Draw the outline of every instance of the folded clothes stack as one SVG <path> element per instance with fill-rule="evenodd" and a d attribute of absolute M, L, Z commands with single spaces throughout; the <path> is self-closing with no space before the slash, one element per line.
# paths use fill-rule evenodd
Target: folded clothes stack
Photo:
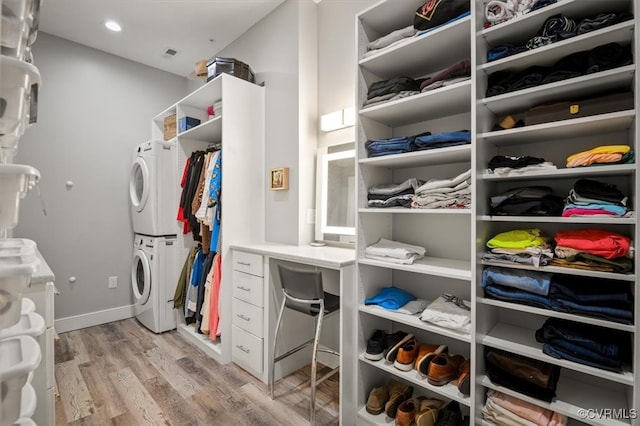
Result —
<path fill-rule="evenodd" d="M 450 66 L 444 70 L 433 75 L 423 80 L 420 85 L 420 91 L 424 92 L 447 86 L 470 79 L 471 75 L 471 64 L 470 59 L 464 59 Z"/>
<path fill-rule="evenodd" d="M 450 294 L 445 293 L 441 295 L 424 309 L 420 316 L 420 320 L 445 328 L 457 331 L 462 333 L 469 334 L 471 330 L 471 306 L 470 302 Z"/>
<path fill-rule="evenodd" d="M 485 4 L 485 14 L 486 22 L 485 27 L 496 25 L 510 20 L 554 3 L 557 1 L 555 0 L 499 0 L 491 0 Z"/>
<path fill-rule="evenodd" d="M 411 264 L 416 260 L 425 256 L 426 252 L 425 248 L 400 242 L 380 238 L 378 242 L 365 248 L 365 257 L 372 259 L 401 264 Z"/>
<path fill-rule="evenodd" d="M 555 170 L 558 168 L 552 163 L 546 161 L 542 158 L 530 156 L 514 156 L 496 155 L 489 161 L 487 173 L 503 176 L 518 175 L 532 172 L 550 170 Z"/>
<path fill-rule="evenodd" d="M 566 204 L 562 213 L 563 217 L 589 216 L 614 217 L 621 217 L 627 215 L 628 211 L 626 206 L 628 198 L 616 187 L 616 185 L 588 179 L 581 179 L 576 181 L 566 200 Z"/>
<path fill-rule="evenodd" d="M 548 265 L 553 257 L 553 251 L 551 245 L 549 244 L 550 238 L 543 236 L 541 229 L 532 229 L 514 230 L 500 233 L 489 240 L 486 244 L 490 252 L 484 253 L 482 259 L 486 261 L 526 264 L 535 266 Z"/>
<path fill-rule="evenodd" d="M 564 80 L 619 67 L 630 64 L 633 60 L 630 46 L 610 43 L 595 48 L 589 51 L 578 52 L 564 57 L 550 67 L 536 65 L 520 71 L 508 70 L 498 71 L 489 75 L 486 96 L 490 97 Z"/>
<path fill-rule="evenodd" d="M 398 99 L 420 93 L 420 81 L 417 81 L 409 77 L 396 77 L 391 79 L 374 82 L 368 87 L 367 100 L 363 103 L 363 107 L 372 106 L 376 104 Z"/>
<path fill-rule="evenodd" d="M 486 371 L 491 381 L 495 384 L 511 389 L 528 396 L 549 402 L 556 396 L 557 383 L 560 375 L 560 367 L 541 361 L 528 358 L 511 353 L 491 348 L 485 348 Z"/>
<path fill-rule="evenodd" d="M 481 284 L 487 298 L 580 315 L 605 319 L 621 323 L 629 324 L 633 323 L 633 298 L 628 284 L 623 282 L 585 277 L 568 276 L 538 271 L 531 271 L 503 268 L 492 266 L 483 269 Z"/>
<path fill-rule="evenodd" d="M 553 318 L 548 318 L 541 328 L 537 330 L 535 336 L 537 341 L 544 344 L 543 349 L 544 353 L 555 358 L 569 360 L 577 363 L 615 372 L 622 372 L 625 365 L 630 361 L 631 347 L 631 340 L 629 334 L 621 331 Z"/>
<path fill-rule="evenodd" d="M 551 187 L 540 186 L 523 187 L 513 188 L 496 195 L 490 197 L 490 211 L 492 215 L 515 216 L 560 216 L 564 205 L 564 201 L 561 197 L 553 195 Z"/>
<path fill-rule="evenodd" d="M 415 135 L 403 137 L 395 137 L 384 139 L 378 139 L 368 140 L 365 144 L 368 153 L 368 157 L 374 157 L 404 153 L 414 151 L 427 150 L 462 145 L 471 143 L 471 134 L 469 130 L 461 130 L 457 131 L 445 132 L 434 134 L 430 132 L 425 132 Z"/>
<path fill-rule="evenodd" d="M 555 258 L 551 261 L 552 265 L 574 268 L 610 272 L 627 273 L 633 270 L 633 259 L 634 252 L 631 239 L 618 233 L 600 229 L 582 229 L 578 230 L 558 231 L 555 236 Z"/>
<path fill-rule="evenodd" d="M 418 313 L 425 309 L 428 303 L 425 299 L 418 299 L 412 294 L 406 291 L 396 287 L 383 287 L 377 294 L 370 298 L 364 300 L 364 305 L 374 305 L 389 310 L 409 315 L 413 315 Z"/>
<path fill-rule="evenodd" d="M 455 177 L 448 179 L 431 179 L 416 189 L 411 207 L 416 208 L 430 209 L 439 208 L 470 208 L 471 202 L 471 170 L 468 170 Z"/>
<path fill-rule="evenodd" d="M 412 177 L 399 184 L 383 184 L 371 186 L 368 190 L 368 207 L 374 208 L 407 207 L 411 207 L 411 203 L 413 199 L 416 189 L 425 182 Z"/>
<path fill-rule="evenodd" d="M 570 155 L 567 159 L 566 167 L 569 168 L 589 166 L 596 164 L 633 164 L 635 161 L 635 155 L 631 147 L 624 145 L 605 145 L 603 146 L 598 146 L 586 151 L 580 152 Z"/>
<path fill-rule="evenodd" d="M 553 411 L 513 397 L 491 389 L 487 391 L 487 398 L 484 406 L 482 410 L 482 419 L 496 425 L 514 425 L 518 426 L 522 425 L 551 426 L 565 426 L 567 423 L 567 417 Z"/>

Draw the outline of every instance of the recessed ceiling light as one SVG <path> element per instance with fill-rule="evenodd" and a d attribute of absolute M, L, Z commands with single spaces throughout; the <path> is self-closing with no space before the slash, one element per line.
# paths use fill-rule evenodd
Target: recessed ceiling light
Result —
<path fill-rule="evenodd" d="M 110 30 L 116 32 L 122 31 L 121 30 L 122 28 L 121 27 L 118 23 L 112 20 L 109 20 L 105 22 L 105 27 Z"/>

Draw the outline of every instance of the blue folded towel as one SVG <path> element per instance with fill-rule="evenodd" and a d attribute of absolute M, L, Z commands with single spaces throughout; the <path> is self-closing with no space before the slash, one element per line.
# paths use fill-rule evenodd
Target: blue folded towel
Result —
<path fill-rule="evenodd" d="M 406 304 L 411 301 L 416 300 L 415 296 L 401 289 L 394 287 L 387 287 L 380 290 L 378 294 L 371 298 L 365 299 L 365 305 L 376 304 L 386 309 L 393 310 L 397 310 Z"/>

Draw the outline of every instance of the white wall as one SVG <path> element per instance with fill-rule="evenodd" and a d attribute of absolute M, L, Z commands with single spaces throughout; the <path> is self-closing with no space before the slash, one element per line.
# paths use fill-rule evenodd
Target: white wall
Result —
<path fill-rule="evenodd" d="M 128 179 L 134 147 L 150 138 L 151 118 L 186 94 L 186 79 L 41 32 L 34 46 L 35 63 L 41 73 L 43 82 L 39 95 L 38 123 L 27 130 L 21 141 L 15 162 L 32 165 L 40 171 L 42 178 L 40 187 L 46 204 L 48 216 L 44 217 L 35 192 L 30 193 L 21 206 L 19 226 L 14 230 L 14 236 L 34 239 L 56 276 L 56 284 L 61 294 L 55 298 L 55 318 L 63 318 L 133 304 L 130 276 L 133 236 L 128 203 Z M 118 289 L 107 289 L 107 276 L 119 276 Z M 75 185 L 69 190 L 64 185 L 71 180 Z M 78 278 L 75 284 L 68 283 L 71 276 Z"/>

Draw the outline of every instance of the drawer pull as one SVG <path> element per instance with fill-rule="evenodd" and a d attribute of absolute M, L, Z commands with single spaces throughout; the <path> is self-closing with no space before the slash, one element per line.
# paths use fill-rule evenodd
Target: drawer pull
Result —
<path fill-rule="evenodd" d="M 250 321 L 252 319 L 249 317 L 247 317 L 242 314 L 237 314 L 236 316 L 246 321 Z"/>
<path fill-rule="evenodd" d="M 251 290 L 251 288 L 249 288 L 242 286 L 238 286 L 237 288 L 244 291 L 250 292 Z"/>
<path fill-rule="evenodd" d="M 238 261 L 237 263 L 240 265 L 241 265 L 249 267 L 251 266 L 251 263 L 249 262 L 242 262 Z"/>
<path fill-rule="evenodd" d="M 244 352 L 248 354 L 250 353 L 250 350 L 246 348 L 241 345 L 236 345 L 237 348 Z"/>

